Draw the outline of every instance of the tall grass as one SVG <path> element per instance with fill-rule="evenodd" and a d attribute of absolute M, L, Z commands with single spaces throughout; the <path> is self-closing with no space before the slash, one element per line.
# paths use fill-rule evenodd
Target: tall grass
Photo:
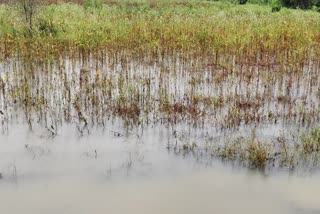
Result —
<path fill-rule="evenodd" d="M 72 4 L 52 5 L 43 7 L 36 20 L 35 37 L 30 41 L 17 11 L 11 6 L 0 5 L 0 36 L 2 44 L 7 43 L 12 48 L 19 48 L 23 51 L 23 45 L 29 44 L 29 48 L 41 51 L 47 47 L 57 48 L 56 52 L 67 49 L 78 48 L 90 49 L 95 48 L 103 48 L 115 50 L 124 49 L 135 52 L 166 50 L 175 51 L 186 51 L 190 53 L 205 54 L 219 53 L 230 55 L 236 55 L 242 58 L 256 58 L 258 53 L 263 57 L 277 56 L 277 61 L 286 60 L 290 62 L 299 62 L 310 55 L 310 47 L 316 55 L 318 51 L 320 38 L 319 28 L 320 24 L 320 15 L 314 12 L 307 12 L 296 10 L 283 10 L 279 13 L 272 13 L 268 6 L 259 6 L 251 5 L 243 6 L 212 2 L 171 2 L 129 3 L 109 3 L 100 8 L 93 8 L 87 9 L 79 5 Z"/>

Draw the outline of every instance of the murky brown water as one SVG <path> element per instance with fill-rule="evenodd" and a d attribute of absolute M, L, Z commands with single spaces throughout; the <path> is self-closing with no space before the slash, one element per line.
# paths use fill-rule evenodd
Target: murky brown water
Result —
<path fill-rule="evenodd" d="M 209 171 L 199 170 L 201 171 L 190 171 L 186 176 L 169 176 L 136 180 L 129 178 L 117 181 L 106 181 L 88 176 L 61 176 L 57 178 L 45 181 L 23 182 L 16 186 L 7 186 L 1 185 L 1 208 L 3 213 L 64 213 L 104 213 L 108 212 L 115 213 L 220 213 L 237 213 L 241 214 L 250 213 L 273 213 L 277 214 L 294 213 L 319 213 L 320 209 L 317 193 L 320 189 L 320 184 L 318 179 L 311 178 L 307 179 L 295 178 L 264 178 L 219 170 Z"/>
<path fill-rule="evenodd" d="M 39 213 L 46 214 L 66 213 L 70 214 L 93 213 L 170 213 L 174 214 L 197 213 L 237 213 L 241 214 L 268 213 L 282 214 L 303 213 L 320 213 L 320 200 L 317 196 L 320 191 L 320 184 L 319 175 L 309 175 L 305 177 L 278 173 L 270 176 L 264 176 L 241 169 L 236 169 L 214 161 L 209 163 L 196 161 L 192 158 L 173 155 L 165 149 L 166 129 L 156 128 L 147 129 L 141 139 L 132 135 L 116 137 L 112 131 L 117 127 L 108 127 L 103 131 L 97 129 L 89 135 L 79 137 L 76 129 L 69 126 L 62 127 L 59 135 L 53 138 L 43 129 L 39 128 L 31 132 L 24 126 L 14 125 L 8 135 L 0 135 L 0 168 L 3 178 L 0 182 L 1 213 L 18 214 L 22 213 L 27 214 Z"/>

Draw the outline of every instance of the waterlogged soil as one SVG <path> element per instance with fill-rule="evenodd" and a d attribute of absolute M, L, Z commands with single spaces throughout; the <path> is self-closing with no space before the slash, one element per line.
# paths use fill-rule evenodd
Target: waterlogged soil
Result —
<path fill-rule="evenodd" d="M 109 126 L 102 130 L 97 129 L 81 137 L 75 127 L 63 126 L 58 135 L 52 138 L 46 129 L 36 128 L 31 132 L 23 125 L 13 125 L 7 135 L 0 135 L 0 168 L 2 175 L 0 182 L 0 190 L 1 212 L 6 213 L 23 213 L 27 214 L 38 213 L 48 214 L 61 213 L 79 214 L 92 213 L 96 214 L 109 212 L 114 213 L 198 213 L 252 213 L 307 214 L 320 212 L 319 199 L 316 194 L 320 191 L 319 174 L 304 176 L 298 175 L 276 174 L 267 176 L 243 169 L 234 168 L 217 161 L 206 162 L 196 161 L 188 156 L 178 156 L 171 153 L 165 148 L 166 129 L 160 127 L 147 129 L 141 138 L 129 132 L 123 136 L 112 132 L 117 130 L 117 126 Z"/>

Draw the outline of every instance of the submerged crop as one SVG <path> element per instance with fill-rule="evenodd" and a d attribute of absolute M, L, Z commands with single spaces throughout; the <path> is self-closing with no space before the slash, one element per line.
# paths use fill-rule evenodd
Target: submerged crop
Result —
<path fill-rule="evenodd" d="M 167 144 L 167 149 L 184 154 L 207 150 L 215 157 L 237 161 L 250 168 L 265 169 L 270 166 L 286 166 L 293 169 L 297 160 L 308 159 L 320 149 L 317 128 L 320 119 L 319 102 L 319 32 L 320 18 L 318 13 L 295 10 L 284 10 L 276 14 L 271 12 L 268 7 L 236 6 L 211 2 L 160 3 L 123 3 L 107 4 L 100 8 L 84 8 L 78 5 L 70 4 L 43 6 L 39 12 L 32 37 L 25 34 L 25 30 L 12 6 L 0 5 L 0 36 L 1 42 L 0 85 L 0 120 L 3 133 L 7 133 L 11 123 L 23 120 L 32 131 L 35 126 L 43 126 L 51 137 L 59 136 L 59 128 L 65 123 L 74 125 L 81 137 L 96 127 L 104 127 L 109 123 L 120 122 L 126 130 L 153 127 L 160 125 L 168 127 L 172 134 Z M 310 135 L 305 133 L 297 145 L 291 146 L 293 139 L 279 138 L 273 133 L 276 143 L 255 137 L 245 138 L 236 142 L 225 140 L 222 146 L 214 140 L 189 139 L 194 135 L 207 135 L 211 138 L 237 134 L 243 130 L 260 129 L 280 126 L 278 132 L 289 127 L 306 130 L 314 128 Z M 179 136 L 179 127 L 186 127 L 189 131 L 186 137 Z M 126 134 L 116 131 L 121 136 Z"/>

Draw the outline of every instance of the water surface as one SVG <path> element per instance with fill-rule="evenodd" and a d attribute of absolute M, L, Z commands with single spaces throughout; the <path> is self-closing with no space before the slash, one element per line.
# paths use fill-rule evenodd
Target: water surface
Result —
<path fill-rule="evenodd" d="M 22 213 L 26 214 L 41 213 L 45 214 L 66 213 L 75 214 L 96 213 L 170 213 L 174 214 L 197 213 L 237 213 L 241 214 L 268 213 L 282 214 L 303 213 L 320 213 L 320 200 L 317 196 L 320 190 L 320 180 L 317 174 L 305 176 L 289 175 L 280 173 L 266 176 L 246 170 L 232 167 L 217 161 L 198 161 L 188 156 L 176 155 L 167 151 L 166 146 L 166 129 L 156 128 L 147 129 L 141 138 L 131 133 L 121 136 L 115 135 L 113 131 L 117 126 L 107 127 L 104 131 L 97 129 L 92 133 L 80 137 L 75 127 L 64 126 L 56 137 L 52 138 L 48 132 L 40 127 L 31 132 L 24 126 L 15 125 L 7 135 L 0 135 L 0 168 L 3 178 L 0 182 L 1 213 L 15 214 Z"/>

